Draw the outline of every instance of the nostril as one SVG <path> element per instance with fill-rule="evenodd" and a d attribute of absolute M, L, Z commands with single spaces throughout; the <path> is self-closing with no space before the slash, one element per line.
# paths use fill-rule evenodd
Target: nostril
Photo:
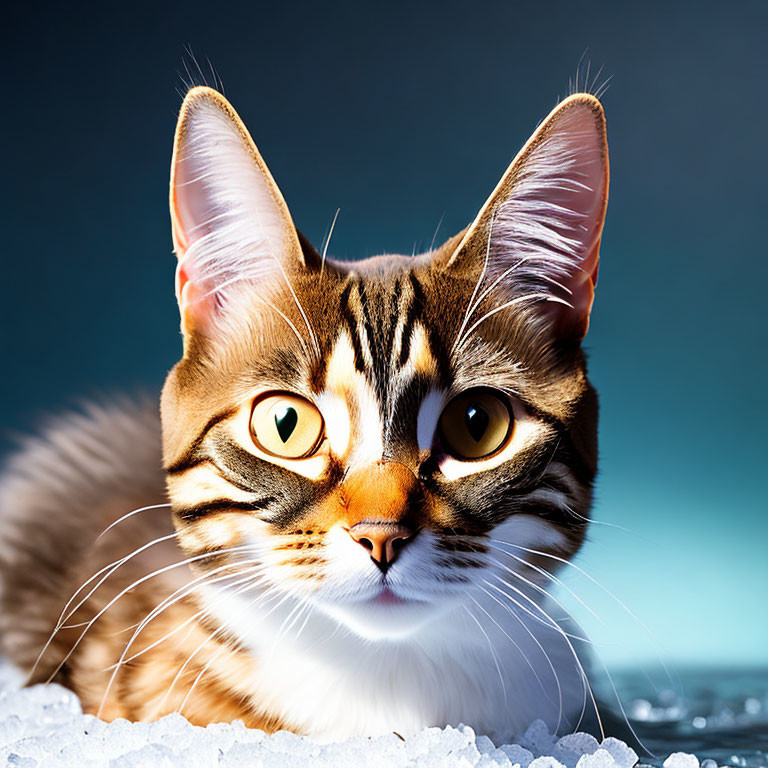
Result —
<path fill-rule="evenodd" d="M 385 572 L 392 563 L 399 555 L 402 548 L 412 540 L 415 534 L 412 530 L 399 523 L 382 520 L 366 520 L 355 524 L 348 531 L 351 538 L 362 546 L 381 570 Z"/>

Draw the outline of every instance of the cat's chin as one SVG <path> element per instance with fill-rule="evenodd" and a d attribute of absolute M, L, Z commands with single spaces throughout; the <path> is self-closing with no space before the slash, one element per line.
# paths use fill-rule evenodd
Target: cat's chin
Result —
<path fill-rule="evenodd" d="M 406 639 L 423 630 L 437 617 L 444 612 L 444 607 L 435 602 L 401 598 L 389 590 L 385 589 L 373 598 L 364 600 L 329 602 L 320 604 L 320 609 L 337 622 L 366 640 L 396 640 Z"/>

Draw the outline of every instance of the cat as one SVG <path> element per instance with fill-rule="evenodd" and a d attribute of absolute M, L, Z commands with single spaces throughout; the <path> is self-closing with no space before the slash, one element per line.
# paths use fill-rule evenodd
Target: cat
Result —
<path fill-rule="evenodd" d="M 386 255 L 348 263 L 325 258 L 296 230 L 286 203 L 249 134 L 229 102 L 212 88 L 191 88 L 180 111 L 173 150 L 170 204 L 184 355 L 167 377 L 160 403 L 114 400 L 61 418 L 10 457 L 0 484 L 2 601 L 0 619 L 1 650 L 36 682 L 55 681 L 77 692 L 86 711 L 108 719 L 153 720 L 176 710 L 198 725 L 241 718 L 250 727 L 290 730 L 323 741 L 465 723 L 499 741 L 508 741 L 539 717 L 561 734 L 594 719 L 596 708 L 578 630 L 547 591 L 586 539 L 597 459 L 597 397 L 587 378 L 581 343 L 589 325 L 608 193 L 608 154 L 604 113 L 597 97 L 577 92 L 558 104 L 520 151 L 470 226 L 431 252 L 413 257 Z"/>

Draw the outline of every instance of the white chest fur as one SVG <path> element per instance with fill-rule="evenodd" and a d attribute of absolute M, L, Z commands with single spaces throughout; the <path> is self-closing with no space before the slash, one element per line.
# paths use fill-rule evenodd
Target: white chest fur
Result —
<path fill-rule="evenodd" d="M 588 696 L 572 645 L 562 632 L 523 614 L 516 616 L 477 599 L 475 614 L 455 608 L 405 640 L 368 641 L 357 636 L 316 609 L 297 617 L 296 604 L 289 599 L 272 611 L 260 609 L 239 596 L 211 589 L 204 598 L 213 615 L 233 629 L 254 655 L 252 700 L 256 709 L 275 715 L 306 735 L 322 741 L 333 741 L 355 736 L 397 732 L 403 735 L 430 726 L 465 723 L 496 740 L 506 741 L 523 732 L 532 721 L 541 717 L 551 729 L 574 728 Z"/>

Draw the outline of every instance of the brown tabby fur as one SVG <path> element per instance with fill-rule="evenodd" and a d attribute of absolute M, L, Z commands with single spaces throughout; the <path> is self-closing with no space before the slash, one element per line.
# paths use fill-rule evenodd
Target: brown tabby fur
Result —
<path fill-rule="evenodd" d="M 349 265 L 321 264 L 317 252 L 301 238 L 301 264 L 290 272 L 293 290 L 302 306 L 311 308 L 311 322 L 324 356 L 310 361 L 279 315 L 265 311 L 259 295 L 245 291 L 239 311 L 221 337 L 187 324 L 184 356 L 168 376 L 162 395 L 162 461 L 160 421 L 152 404 L 99 409 L 56 426 L 46 439 L 30 443 L 7 470 L 0 494 L 3 525 L 0 631 L 3 652 L 30 675 L 30 683 L 55 680 L 78 692 L 85 711 L 107 718 L 152 719 L 179 710 L 195 724 L 236 719 L 265 730 L 301 729 L 253 703 L 260 698 L 246 683 L 259 663 L 231 633 L 209 623 L 193 594 L 158 615 L 131 646 L 132 659 L 113 672 L 137 623 L 184 584 L 209 569 L 229 565 L 235 575 L 240 565 L 216 551 L 240 544 L 252 525 L 252 513 L 224 508 L 197 515 L 200 503 L 220 496 L 224 482 L 200 449 L 235 423 L 244 394 L 260 382 L 299 381 L 309 397 L 329 384 L 329 353 L 350 315 L 367 318 L 371 328 L 393 331 L 411 306 L 426 334 L 412 358 L 419 377 L 457 392 L 490 380 L 518 394 L 547 427 L 543 443 L 513 459 L 505 471 L 509 477 L 544 471 L 556 455 L 569 465 L 575 478 L 570 504 L 587 516 L 597 456 L 596 428 L 597 404 L 578 342 L 586 327 L 554 343 L 547 323 L 527 304 L 487 318 L 457 366 L 448 352 L 479 276 L 489 228 L 482 221 L 466 236 L 461 232 L 428 257 L 389 256 Z M 312 584 L 323 561 L 322 540 L 327 529 L 343 520 L 349 527 L 366 516 L 373 499 L 397 521 L 408 507 L 418 518 L 418 526 L 442 536 L 446 557 L 485 550 L 481 541 L 491 524 L 468 518 L 434 489 L 392 479 L 398 472 L 377 464 L 346 475 L 331 459 L 321 495 L 300 515 L 273 530 L 297 580 Z M 67 601 L 94 573 L 175 528 L 177 536 L 130 559 L 86 599 L 37 660 Z M 415 481 L 426 458 L 412 440 L 393 441 L 389 460 Z M 576 519 L 558 522 L 567 543 L 558 555 L 570 558 L 583 543 L 586 525 Z M 274 288 L 270 298 L 298 328 L 305 322 L 285 286 Z M 201 558 L 195 564 L 141 581 L 145 575 L 188 556 Z M 99 534 L 128 511 L 168 500 L 171 506 L 137 513 L 99 538 Z M 499 303 L 493 292 L 479 305 L 478 316 Z M 512 173 L 494 195 L 503 197 L 515 180 Z M 551 571 L 552 563 L 540 556 L 531 562 Z M 79 642 L 83 626 L 104 610 Z M 287 477 L 284 494 L 295 493 Z"/>

